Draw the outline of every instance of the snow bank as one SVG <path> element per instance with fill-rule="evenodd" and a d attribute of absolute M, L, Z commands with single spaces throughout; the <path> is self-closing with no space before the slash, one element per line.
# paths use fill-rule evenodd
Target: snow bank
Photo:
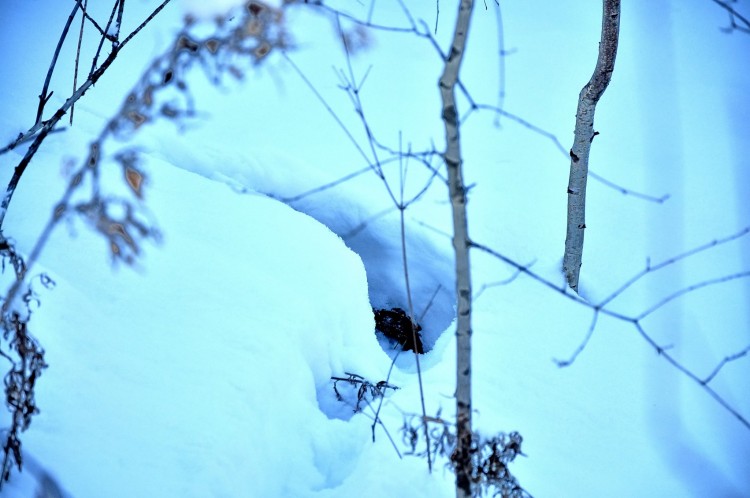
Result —
<path fill-rule="evenodd" d="M 373 378 L 384 378 L 389 362 L 376 340 L 362 261 L 324 226 L 278 202 L 259 195 L 237 196 L 224 186 L 153 160 L 148 203 L 164 226 L 164 246 L 149 250 L 140 272 L 110 270 L 98 260 L 105 247 L 85 230 L 72 240 L 63 229 L 55 235 L 42 262 L 58 284 L 55 291 L 43 297 L 43 304 L 34 317 L 34 328 L 45 347 L 50 366 L 38 388 L 37 400 L 43 410 L 24 440 L 28 453 L 44 456 L 44 463 L 73 496 L 304 496 L 306 491 L 326 486 L 326 478 L 316 467 L 316 447 L 331 448 L 331 442 L 351 440 L 356 448 L 368 439 L 367 428 L 330 419 L 318 408 L 317 391 L 330 389 L 329 376 L 351 370 Z M 50 177 L 30 174 L 25 195 L 19 194 L 13 214 L 32 208 L 33 192 L 43 190 Z M 9 214 L 8 229 L 18 233 L 21 220 Z M 290 479 L 278 479 L 279 472 L 288 473 Z"/>

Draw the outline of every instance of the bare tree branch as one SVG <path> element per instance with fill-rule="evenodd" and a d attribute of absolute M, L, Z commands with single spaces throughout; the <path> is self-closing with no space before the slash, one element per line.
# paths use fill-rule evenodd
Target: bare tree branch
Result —
<path fill-rule="evenodd" d="M 735 8 L 730 5 L 734 1 L 712 0 L 715 3 L 723 8 L 729 13 L 730 21 L 730 27 L 725 29 L 728 32 L 735 30 L 750 34 L 750 19 L 737 12 Z M 738 19 L 741 24 L 736 23 Z"/>
<path fill-rule="evenodd" d="M 569 287 L 577 292 L 584 243 L 586 186 L 588 174 L 588 166 L 591 143 L 597 133 L 593 128 L 595 110 L 597 103 L 609 84 L 614 67 L 618 45 L 620 14 L 620 0 L 603 0 L 602 30 L 597 63 L 591 79 L 580 92 L 576 119 L 574 145 L 570 151 L 570 175 L 568 187 L 568 205 L 567 232 L 563 262 L 563 267 Z"/>
<path fill-rule="evenodd" d="M 725 365 L 731 362 L 738 360 L 743 357 L 750 353 L 750 345 L 743 350 L 725 357 L 714 369 L 707 377 L 701 380 L 701 383 L 704 385 L 710 383 L 716 376 Z"/>
<path fill-rule="evenodd" d="M 559 367 L 570 366 L 582 351 L 593 333 L 598 322 L 598 315 L 602 314 L 632 325 L 637 331 L 656 352 L 675 368 L 700 386 L 714 399 L 743 425 L 750 430 L 750 420 L 742 414 L 712 388 L 708 384 L 725 364 L 745 356 L 750 352 L 748 348 L 725 358 L 708 377 L 702 379 L 667 352 L 665 347 L 658 344 L 646 331 L 640 322 L 668 302 L 681 296 L 701 288 L 739 278 L 750 278 L 750 271 L 744 271 L 721 277 L 704 281 L 682 289 L 670 295 L 638 315 L 633 316 L 614 311 L 606 306 L 613 300 L 608 298 L 599 304 L 591 303 L 581 298 L 576 294 L 568 293 L 566 287 L 560 287 L 534 272 L 527 267 L 488 247 L 479 243 L 471 241 L 471 246 L 484 252 L 507 264 L 546 287 L 558 293 L 564 297 L 580 305 L 592 310 L 595 314 L 582 345 L 578 347 L 568 360 L 555 360 Z M 702 248 L 698 248 L 671 259 L 672 262 L 698 253 Z M 710 244 L 711 248 L 717 244 Z"/>
<path fill-rule="evenodd" d="M 750 233 L 750 225 L 735 233 L 725 237 L 713 240 L 673 257 L 654 265 L 647 261 L 646 267 L 628 280 L 597 305 L 603 307 L 613 300 L 642 278 L 648 274 L 660 270 L 681 260 L 697 254 L 704 251 L 735 240 L 744 236 Z"/>
<path fill-rule="evenodd" d="M 87 9 L 87 0 L 76 0 L 76 3 L 81 7 L 84 19 L 88 20 L 94 27 L 98 31 L 101 36 L 106 38 L 110 41 L 114 41 L 114 38 L 107 34 L 105 30 L 101 27 L 95 19 L 88 14 Z"/>
<path fill-rule="evenodd" d="M 648 316 L 663 306 L 685 294 L 709 286 L 724 283 L 733 280 L 750 277 L 750 270 L 709 279 L 690 285 L 676 291 L 675 291 L 656 303 L 635 318 L 639 321 Z"/>
<path fill-rule="evenodd" d="M 338 10 L 325 4 L 322 0 L 305 2 L 319 9 L 322 13 L 343 18 L 364 28 L 387 32 L 410 33 L 429 42 L 443 61 L 447 57 L 425 22 L 420 20 L 421 30 L 403 2 L 399 1 L 403 11 L 410 24 L 410 27 L 392 26 L 373 23 L 370 18 L 363 20 Z M 501 87 L 498 105 L 482 104 L 475 101 L 459 77 L 457 85 L 463 94 L 470 102 L 470 108 L 460 119 L 461 125 L 474 112 L 478 110 L 488 110 L 496 113 L 496 121 L 500 116 L 506 117 L 535 133 L 549 139 L 566 159 L 570 158 L 569 153 L 562 145 L 555 135 L 507 111 L 500 106 L 504 92 Z M 621 186 L 590 170 L 589 175 L 596 181 L 625 195 L 629 195 L 649 202 L 662 203 L 668 199 L 669 195 L 654 196 Z M 500 57 L 502 58 L 509 53 L 501 49 Z M 499 1 L 494 1 L 499 7 Z M 313 92 L 317 91 L 312 87 Z"/>
<path fill-rule="evenodd" d="M 79 31 L 79 35 L 77 43 L 74 70 L 73 86 L 72 91 L 75 92 L 78 84 L 78 78 L 80 55 L 85 23 L 88 15 L 86 12 L 87 0 L 84 0 L 83 6 L 81 6 L 83 14 Z M 69 121 L 71 126 L 73 123 L 74 112 L 75 106 L 71 106 Z M 77 0 L 77 4 L 80 5 L 81 0 Z"/>
<path fill-rule="evenodd" d="M 44 107 L 52 95 L 52 93 L 47 94 L 53 72 L 63 44 L 66 38 L 79 6 L 80 5 L 76 4 L 70 14 L 64 26 L 50 64 L 42 90 L 39 96 L 39 102 L 35 121 L 35 125 L 41 123 Z"/>
<path fill-rule="evenodd" d="M 122 44 L 113 44 L 112 50 L 100 66 L 93 71 L 89 77 L 65 102 L 55 113 L 51 118 L 45 121 L 37 121 L 27 134 L 36 137 L 22 159 L 16 167 L 7 187 L 5 194 L 0 204 L 0 236 L 2 232 L 2 227 L 9 206 L 19 181 L 44 140 L 72 106 L 99 80 L 116 58 L 120 51 L 132 37 L 150 22 L 171 0 L 165 0 L 132 32 Z M 67 30 L 72 19 L 72 14 L 65 28 Z M 19 137 L 16 142 L 20 141 L 23 137 Z"/>
<path fill-rule="evenodd" d="M 412 297 L 407 254 L 405 214 L 406 206 L 404 202 L 405 169 L 402 160 L 400 163 L 401 169 L 399 177 L 400 181 L 400 201 L 399 206 L 401 247 L 403 270 L 411 329 L 411 336 L 413 345 L 417 345 L 417 328 Z M 425 420 L 427 415 L 426 409 L 421 367 L 418 351 L 416 346 L 414 346 L 413 351 L 417 371 L 421 406 L 426 439 L 427 437 L 427 424 Z M 429 440 L 427 439 L 427 452 L 428 470 L 432 472 L 432 457 L 429 447 Z"/>
<path fill-rule="evenodd" d="M 556 364 L 560 367 L 566 367 L 572 364 L 576 359 L 580 353 L 584 350 L 593 334 L 597 324 L 599 314 L 599 310 L 595 308 L 592 319 L 586 335 L 583 340 L 576 349 L 567 360 L 555 360 Z"/>

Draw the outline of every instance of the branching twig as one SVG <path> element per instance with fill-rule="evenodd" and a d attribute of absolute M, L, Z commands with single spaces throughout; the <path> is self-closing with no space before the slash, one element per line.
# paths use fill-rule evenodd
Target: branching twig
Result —
<path fill-rule="evenodd" d="M 571 365 L 576 359 L 580 353 L 584 350 L 593 334 L 596 327 L 599 314 L 599 309 L 594 309 L 592 320 L 586 335 L 583 340 L 576 349 L 567 360 L 554 360 L 558 367 L 566 367 Z"/>
<path fill-rule="evenodd" d="M 730 21 L 730 26 L 724 30 L 730 32 L 735 30 L 750 34 L 750 19 L 740 14 L 735 8 L 730 5 L 731 1 L 715 0 L 711 0 L 715 3 L 723 8 L 728 12 Z M 740 24 L 736 23 L 739 19 Z"/>
<path fill-rule="evenodd" d="M 111 41 L 116 40 L 112 36 L 107 34 L 105 30 L 101 27 L 95 19 L 88 14 L 87 9 L 87 0 L 75 0 L 76 2 L 81 8 L 83 14 L 84 20 L 87 20 L 91 23 L 101 36 Z"/>
<path fill-rule="evenodd" d="M 406 17 L 410 24 L 410 28 L 375 24 L 369 20 L 363 20 L 326 5 L 322 0 L 307 3 L 319 8 L 321 12 L 330 15 L 344 18 L 362 27 L 386 32 L 407 33 L 412 34 L 429 42 L 439 57 L 443 60 L 447 57 L 442 50 L 438 41 L 431 33 L 430 29 L 424 21 L 420 21 L 421 29 L 401 0 L 399 2 Z M 459 77 L 457 84 L 462 93 L 470 102 L 469 110 L 460 118 L 461 125 L 476 110 L 488 110 L 494 112 L 496 117 L 503 116 L 540 135 L 550 140 L 566 159 L 570 158 L 569 154 L 555 135 L 505 110 L 499 105 L 482 104 L 475 101 Z M 662 203 L 668 199 L 670 195 L 655 196 L 630 189 L 613 182 L 590 170 L 590 176 L 604 185 L 626 195 L 651 202 Z M 322 97 L 313 86 L 311 82 L 301 75 L 318 99 L 323 101 Z M 324 103 L 329 113 L 334 113 L 329 105 Z M 293 63 L 293 67 L 299 74 L 299 70 Z M 340 127 L 345 128 L 344 123 L 339 123 Z M 505 51 L 501 56 L 508 55 Z M 349 137 L 351 141 L 356 142 L 353 138 Z M 364 152 L 360 150 L 361 154 L 365 157 Z"/>
<path fill-rule="evenodd" d="M 496 287 L 508 285 L 515 281 L 521 274 L 520 270 L 515 270 L 511 276 L 505 279 L 498 281 L 487 283 L 483 283 L 478 292 L 473 296 L 472 301 L 476 301 L 486 290 Z M 527 266 L 531 267 L 531 264 Z"/>
<path fill-rule="evenodd" d="M 21 161 L 16 167 L 7 187 L 5 194 L 0 204 L 0 232 L 1 234 L 4 219 L 18 183 L 32 159 L 47 136 L 67 112 L 88 90 L 92 86 L 99 80 L 116 58 L 120 51 L 133 36 L 138 32 L 159 12 L 172 0 L 164 0 L 147 19 L 143 21 L 123 43 L 113 47 L 111 52 L 98 68 L 92 72 L 88 79 L 74 92 L 49 120 L 37 122 L 27 133 L 35 138 Z M 15 141 L 20 143 L 22 136 Z"/>
<path fill-rule="evenodd" d="M 400 161 L 400 173 L 399 177 L 400 197 L 399 205 L 400 223 L 401 249 L 404 279 L 409 313 L 409 317 L 414 356 L 417 370 L 421 406 L 423 417 L 426 416 L 426 412 L 424 390 L 422 379 L 422 374 L 419 356 L 417 349 L 417 328 L 411 291 L 406 243 L 405 211 L 407 206 L 404 203 L 404 190 L 406 169 Z M 428 471 L 432 472 L 432 457 L 429 448 L 429 440 L 427 452 Z M 427 429 L 425 424 L 425 438 Z"/>
<path fill-rule="evenodd" d="M 635 318 L 635 319 L 639 321 L 648 316 L 673 300 L 693 291 L 709 286 L 724 283 L 733 280 L 750 277 L 750 271 L 743 271 L 719 277 L 708 279 L 685 287 L 673 292 L 648 308 Z"/>
<path fill-rule="evenodd" d="M 738 360 L 743 357 L 750 353 L 750 345 L 743 350 L 733 354 L 725 357 L 714 369 L 708 376 L 701 380 L 701 384 L 705 385 L 711 382 L 725 365 L 731 362 Z"/>
<path fill-rule="evenodd" d="M 83 5 L 81 6 L 83 14 L 77 43 L 74 70 L 73 86 L 72 91 L 75 92 L 78 84 L 78 76 L 80 57 L 81 48 L 83 37 L 85 22 L 89 15 L 86 12 L 87 0 L 83 0 Z M 70 125 L 73 125 L 73 120 L 75 105 L 71 106 L 69 121 Z M 77 0 L 77 4 L 80 5 L 81 0 Z M 92 19 L 92 23 L 96 24 Z"/>
<path fill-rule="evenodd" d="M 52 93 L 47 94 L 53 72 L 63 44 L 66 38 L 79 6 L 80 5 L 76 4 L 69 16 L 64 26 L 50 64 L 42 90 L 39 96 L 39 101 L 35 123 L 36 126 L 42 121 L 42 117 L 45 106 L 51 97 Z"/>
<path fill-rule="evenodd" d="M 629 315 L 614 311 L 607 307 L 613 299 L 609 298 L 605 299 L 602 304 L 594 304 L 582 299 L 578 295 L 569 293 L 565 287 L 560 287 L 515 261 L 484 245 L 472 241 L 471 246 L 484 252 L 507 264 L 551 290 L 576 303 L 592 310 L 595 314 L 586 336 L 582 344 L 567 361 L 556 361 L 559 367 L 570 366 L 583 349 L 593 333 L 597 322 L 598 315 L 602 314 L 632 325 L 653 349 L 670 364 L 700 386 L 743 425 L 750 430 L 750 420 L 741 414 L 713 389 L 708 384 L 727 362 L 736 360 L 749 354 L 747 349 L 729 356 L 724 359 L 707 378 L 702 379 L 667 352 L 665 347 L 658 344 L 643 328 L 641 321 L 671 300 L 704 287 L 740 278 L 750 278 L 750 271 L 737 272 L 733 274 L 704 281 L 679 290 L 663 299 L 640 314 Z M 666 261 L 674 262 L 680 259 L 696 254 L 708 246 L 712 247 L 717 244 L 710 243 Z M 725 241 L 737 239 L 736 235 L 719 240 Z"/>
<path fill-rule="evenodd" d="M 744 236 L 750 233 L 750 225 L 735 233 L 725 237 L 713 240 L 673 257 L 654 265 L 648 260 L 645 268 L 636 274 L 599 303 L 599 307 L 603 307 L 623 293 L 630 287 L 648 274 L 654 272 L 658 271 L 681 260 L 697 254 L 704 251 L 735 240 Z"/>

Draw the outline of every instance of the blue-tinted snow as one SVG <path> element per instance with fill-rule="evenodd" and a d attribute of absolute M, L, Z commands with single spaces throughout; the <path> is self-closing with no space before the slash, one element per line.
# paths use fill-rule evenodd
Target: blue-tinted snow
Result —
<path fill-rule="evenodd" d="M 452 476 L 441 468 L 428 477 L 423 460 L 398 457 L 380 428 L 373 446 L 368 415 L 343 416 L 348 407 L 336 408 L 327 376 L 352 371 L 381 381 L 390 361 L 372 333 L 371 305 L 405 306 L 398 215 L 382 182 L 370 172 L 335 188 L 290 202 L 295 211 L 258 193 L 289 199 L 367 165 L 289 64 L 275 56 L 239 84 L 229 81 L 218 91 L 197 71 L 191 79 L 203 117 L 179 135 L 171 123 L 159 123 L 136 136 L 149 174 L 145 203 L 164 233 L 164 245 L 149 249 L 136 270 L 109 271 L 104 243 L 80 226 L 58 228 L 39 266 L 58 282 L 54 290 L 44 291 L 32 324 L 51 365 L 39 382 L 38 401 L 42 411 L 24 437 L 25 449 L 73 496 L 452 496 Z M 526 455 L 510 467 L 533 496 L 750 496 L 750 433 L 700 389 L 668 365 L 626 324 L 602 317 L 591 342 L 572 367 L 558 370 L 551 358 L 567 358 L 586 333 L 592 313 L 522 276 L 511 285 L 487 288 L 475 304 L 474 424 L 484 433 L 520 430 Z M 700 5 L 643 2 L 623 5 L 622 38 L 614 79 L 598 108 L 592 169 L 627 188 L 672 198 L 663 206 L 636 200 L 591 181 L 582 284 L 587 299 L 602 299 L 652 258 L 655 263 L 748 225 L 749 74 L 741 64 L 750 48 L 750 36 L 720 32 L 727 16 L 710 1 Z M 463 128 L 467 183 L 475 183 L 468 203 L 472 236 L 557 282 L 564 237 L 567 158 L 551 141 L 504 117 L 498 130 L 489 114 L 477 114 Z M 571 139 L 577 95 L 593 69 L 600 17 L 597 5 L 503 3 L 506 110 L 556 135 L 565 148 Z M 22 181 L 5 228 L 27 252 L 59 195 L 66 157 L 84 158 L 87 144 L 116 109 L 148 61 L 167 47 L 184 11 L 172 5 L 76 107 L 76 129 L 51 137 Z M 403 35 L 375 34 L 372 49 L 352 60 L 356 76 L 369 75 L 361 94 L 365 113 L 379 139 L 394 148 L 424 149 L 443 142 L 436 82 L 441 62 L 428 44 Z M 437 184 L 407 212 L 407 246 L 417 314 L 438 291 L 424 319 L 433 350 L 423 358 L 427 412 L 451 415 L 455 353 L 450 325 L 452 288 L 449 209 L 443 189 Z M 748 281 L 735 281 L 687 295 L 643 321 L 656 340 L 701 375 L 707 375 L 720 359 L 750 344 Z M 69 9 L 38 2 L 5 2 L 0 7 L 1 61 L 23 85 L 4 77 L 0 135 L 9 139 L 31 123 L 47 61 Z M 300 48 L 288 52 L 363 146 L 366 136 L 334 72 L 347 66 L 328 19 L 292 10 L 286 21 Z M 680 287 L 749 268 L 750 243 L 743 239 L 668 268 L 622 296 L 616 310 L 633 316 Z M 477 6 L 463 78 L 476 101 L 496 103 L 498 84 L 496 18 L 492 1 Z M 397 441 L 403 415 L 420 410 L 413 361 L 403 354 L 390 382 L 403 387 L 383 406 L 382 421 Z M 728 364 L 713 386 L 747 417 L 749 361 Z M 474 290 L 512 276 L 512 270 L 479 252 L 472 253 Z M 380 1 L 374 12 L 380 22 L 407 25 L 396 2 Z M 449 37 L 454 12 L 440 1 L 439 40 Z M 419 189 L 425 171 L 411 162 L 405 190 Z M 434 27 L 434 3 L 418 3 L 412 13 Z M 9 496 L 29 496 L 32 484 L 19 479 L 5 489 Z M 384 166 L 391 185 L 398 190 L 398 163 Z M 15 153 L 0 157 L 6 176 L 20 157 Z M 70 81 L 56 75 L 54 105 Z M 137 2 L 127 6 L 136 18 L 150 7 Z M 72 60 L 68 51 L 58 74 L 69 75 Z"/>

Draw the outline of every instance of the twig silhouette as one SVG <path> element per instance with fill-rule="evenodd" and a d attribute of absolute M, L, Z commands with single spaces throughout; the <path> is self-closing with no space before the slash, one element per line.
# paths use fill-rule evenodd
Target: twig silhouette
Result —
<path fill-rule="evenodd" d="M 621 290 L 599 303 L 591 303 L 567 291 L 565 286 L 559 286 L 532 271 L 527 266 L 522 265 L 485 245 L 472 241 L 471 246 L 490 255 L 514 268 L 521 273 L 526 275 L 545 287 L 580 305 L 592 310 L 594 315 L 585 338 L 568 360 L 555 360 L 559 367 L 570 366 L 585 347 L 594 332 L 599 315 L 602 314 L 632 325 L 653 349 L 670 364 L 701 387 L 744 426 L 750 430 L 750 421 L 708 385 L 726 363 L 739 359 L 747 355 L 750 348 L 728 356 L 715 368 L 713 373 L 704 379 L 699 377 L 670 354 L 665 347 L 658 344 L 643 328 L 641 321 L 667 303 L 684 295 L 708 286 L 723 283 L 731 280 L 750 277 L 750 271 L 743 271 L 699 282 L 672 293 L 638 314 L 630 315 L 614 311 L 607 307 L 616 297 L 622 294 Z M 659 265 L 660 269 L 679 260 L 696 254 L 708 247 L 714 247 L 720 243 L 725 243 L 738 238 L 738 234 L 709 243 L 670 259 Z M 629 281 L 619 289 L 627 289 L 633 282 Z M 743 230 L 737 233 L 744 234 L 747 232 Z M 638 279 L 647 274 L 641 273 Z"/>
<path fill-rule="evenodd" d="M 730 3 L 735 3 L 737 0 L 711 0 L 715 3 L 727 11 L 729 15 L 730 27 L 723 29 L 727 32 L 731 32 L 735 30 L 750 34 L 750 19 L 740 14 Z"/>

